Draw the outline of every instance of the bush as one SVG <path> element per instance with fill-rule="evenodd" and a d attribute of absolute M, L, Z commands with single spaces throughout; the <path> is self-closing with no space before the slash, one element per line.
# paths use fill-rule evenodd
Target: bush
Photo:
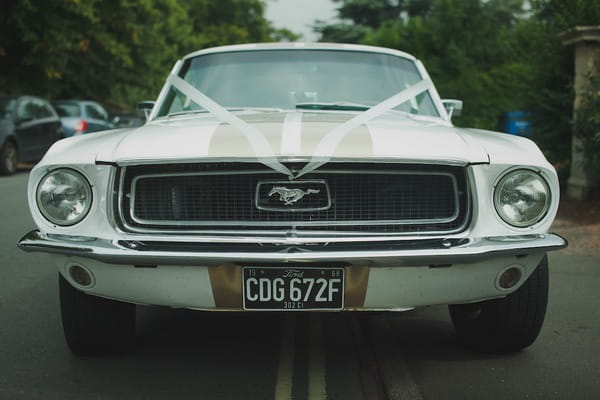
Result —
<path fill-rule="evenodd" d="M 600 185 L 600 77 L 591 77 L 589 86 L 581 95 L 580 103 L 575 115 L 575 126 L 574 133 L 581 141 L 581 150 L 584 156 L 584 165 L 590 176 L 596 179 L 596 185 Z"/>

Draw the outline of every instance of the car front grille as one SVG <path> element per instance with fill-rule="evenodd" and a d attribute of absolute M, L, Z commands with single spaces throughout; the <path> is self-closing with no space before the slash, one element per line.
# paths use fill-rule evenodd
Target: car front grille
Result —
<path fill-rule="evenodd" d="M 207 163 L 199 164 L 136 166 L 124 168 L 121 172 L 118 205 L 122 224 L 127 231 L 227 231 L 241 233 L 245 231 L 275 231 L 288 230 L 307 231 L 415 233 L 456 232 L 465 226 L 469 215 L 469 202 L 465 169 L 460 167 L 392 164 L 330 163 L 313 172 L 293 181 L 257 163 Z M 286 199 L 284 194 L 303 192 L 303 196 L 295 201 L 293 195 Z M 289 164 L 293 171 L 303 167 Z"/>

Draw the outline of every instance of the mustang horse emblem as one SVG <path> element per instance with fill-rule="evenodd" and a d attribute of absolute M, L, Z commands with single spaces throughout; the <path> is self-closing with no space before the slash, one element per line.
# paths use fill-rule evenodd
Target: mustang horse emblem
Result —
<path fill-rule="evenodd" d="M 286 205 L 290 205 L 296 202 L 308 194 L 316 194 L 320 192 L 320 190 L 314 189 L 310 189 L 304 190 L 297 188 L 290 189 L 283 186 L 274 186 L 270 191 L 268 195 L 270 197 L 274 194 L 279 194 L 279 200 L 282 201 Z"/>

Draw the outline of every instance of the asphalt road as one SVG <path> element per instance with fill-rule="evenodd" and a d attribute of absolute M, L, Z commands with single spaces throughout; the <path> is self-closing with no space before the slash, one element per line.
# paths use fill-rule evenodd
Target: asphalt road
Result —
<path fill-rule="evenodd" d="M 550 255 L 551 277 L 551 297 L 545 324 L 536 343 L 521 353 L 505 356 L 476 354 L 458 347 L 446 307 L 432 307 L 399 314 L 275 313 L 253 314 L 211 313 L 138 306 L 138 344 L 132 353 L 122 357 L 78 358 L 70 354 L 63 339 L 58 305 L 57 274 L 44 254 L 24 254 L 14 245 L 21 235 L 35 227 L 26 206 L 26 170 L 14 176 L 0 178 L 0 399 L 290 399 L 600 399 L 600 258 L 583 254 L 554 254 Z"/>

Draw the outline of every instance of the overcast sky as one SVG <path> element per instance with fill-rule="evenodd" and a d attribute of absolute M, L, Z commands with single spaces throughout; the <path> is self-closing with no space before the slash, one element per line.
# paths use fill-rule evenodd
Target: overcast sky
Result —
<path fill-rule="evenodd" d="M 339 7 L 330 0 L 266 0 L 267 7 L 266 12 L 266 18 L 272 21 L 277 28 L 286 28 L 292 31 L 303 35 L 302 41 L 313 41 L 319 38 L 312 31 L 310 27 L 317 19 L 321 20 L 330 21 L 336 17 L 336 8 Z"/>

